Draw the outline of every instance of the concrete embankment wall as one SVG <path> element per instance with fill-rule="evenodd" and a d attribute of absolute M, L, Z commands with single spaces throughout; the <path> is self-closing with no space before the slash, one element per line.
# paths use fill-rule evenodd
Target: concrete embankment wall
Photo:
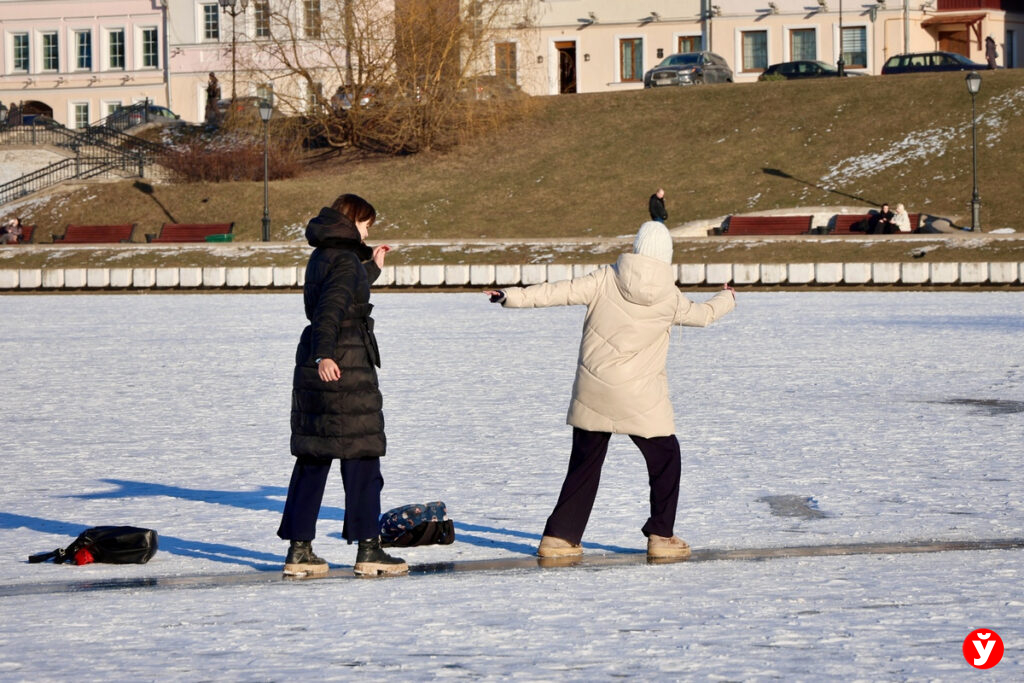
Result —
<path fill-rule="evenodd" d="M 917 261 L 882 263 L 704 264 L 676 264 L 679 286 L 720 285 L 729 281 L 738 285 L 763 287 L 814 286 L 1024 286 L 1024 262 L 936 262 Z M 304 266 L 229 267 L 59 268 L 0 269 L 0 292 L 59 291 L 178 290 L 269 290 L 301 287 L 304 279 Z M 374 287 L 379 288 L 460 288 L 526 285 L 563 280 L 583 275 L 600 266 L 594 265 L 414 265 L 386 266 Z"/>

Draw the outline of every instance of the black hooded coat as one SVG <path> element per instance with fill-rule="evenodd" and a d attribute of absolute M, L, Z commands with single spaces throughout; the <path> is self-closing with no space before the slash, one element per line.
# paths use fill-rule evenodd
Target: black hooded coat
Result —
<path fill-rule="evenodd" d="M 380 269 L 372 260 L 372 249 L 363 243 L 356 227 L 349 219 L 331 208 L 324 208 L 307 224 L 306 235 L 309 244 L 315 247 L 306 269 L 304 288 L 305 314 L 310 323 L 303 331 L 298 345 L 294 372 L 291 417 L 291 451 L 294 456 L 321 459 L 347 459 L 385 456 L 386 448 L 381 395 L 375 366 L 380 365 L 369 300 L 371 283 L 380 276 Z M 332 358 L 338 365 L 342 374 L 338 381 L 326 382 L 319 379 L 317 358 Z"/>

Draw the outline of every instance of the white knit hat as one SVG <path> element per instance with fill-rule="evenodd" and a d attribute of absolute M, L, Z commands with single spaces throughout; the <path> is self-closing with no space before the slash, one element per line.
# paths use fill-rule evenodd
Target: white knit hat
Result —
<path fill-rule="evenodd" d="M 648 221 L 642 224 L 635 238 L 633 248 L 634 253 L 658 259 L 666 263 L 672 264 L 673 245 L 670 233 L 663 223 L 656 221 Z"/>

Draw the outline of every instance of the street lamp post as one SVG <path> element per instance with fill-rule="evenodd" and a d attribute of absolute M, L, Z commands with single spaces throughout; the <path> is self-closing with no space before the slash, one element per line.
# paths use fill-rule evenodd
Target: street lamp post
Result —
<path fill-rule="evenodd" d="M 273 93 L 271 92 L 269 97 L 260 101 L 259 110 L 259 115 L 263 122 L 265 136 L 264 145 L 264 206 L 262 222 L 262 240 L 265 242 L 269 241 L 270 237 L 269 197 L 268 178 L 268 159 L 269 137 L 269 121 L 273 112 Z"/>
<path fill-rule="evenodd" d="M 971 204 L 971 231 L 980 231 L 980 199 L 977 180 L 977 148 L 975 102 L 975 96 L 979 92 L 982 80 L 980 74 L 972 70 L 965 78 L 967 88 L 971 96 L 972 114 L 972 156 L 973 188 Z"/>
<path fill-rule="evenodd" d="M 218 0 L 223 11 L 232 17 L 231 54 L 232 79 L 231 84 L 231 98 L 233 102 L 236 96 L 236 17 L 245 12 L 249 0 Z"/>
<path fill-rule="evenodd" d="M 842 19 L 843 15 L 842 0 L 839 0 L 839 18 L 838 41 L 839 46 L 837 64 L 837 76 L 842 77 L 845 75 L 844 70 L 843 47 L 843 28 Z"/>

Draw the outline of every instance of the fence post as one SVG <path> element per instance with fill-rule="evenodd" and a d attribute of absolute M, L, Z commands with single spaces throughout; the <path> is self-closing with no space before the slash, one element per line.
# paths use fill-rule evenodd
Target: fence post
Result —
<path fill-rule="evenodd" d="M 140 151 L 138 155 L 138 174 L 140 178 L 145 178 L 144 171 L 145 161 L 143 153 Z"/>

